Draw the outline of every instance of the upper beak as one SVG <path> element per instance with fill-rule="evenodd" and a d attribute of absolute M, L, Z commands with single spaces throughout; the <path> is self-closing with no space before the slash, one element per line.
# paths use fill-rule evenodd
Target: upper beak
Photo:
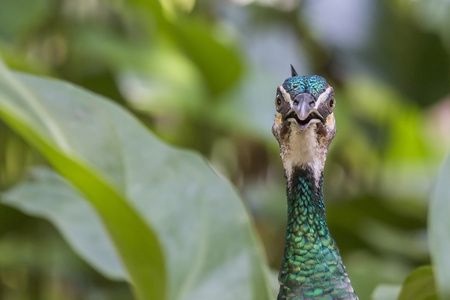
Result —
<path fill-rule="evenodd" d="M 315 100 L 310 94 L 306 93 L 300 93 L 294 98 L 291 109 L 297 114 L 298 118 L 302 121 L 306 120 L 306 119 L 311 112 L 314 108 L 315 102 Z"/>

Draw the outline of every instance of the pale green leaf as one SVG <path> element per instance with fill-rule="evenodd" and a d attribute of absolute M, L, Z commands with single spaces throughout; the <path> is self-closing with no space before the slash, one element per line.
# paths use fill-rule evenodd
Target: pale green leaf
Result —
<path fill-rule="evenodd" d="M 107 277 L 118 280 L 127 280 L 128 276 L 124 268 L 104 227 L 102 226 L 101 221 L 91 205 L 86 201 L 83 198 L 70 183 L 66 181 L 51 170 L 44 168 L 32 170 L 25 184 L 21 184 L 16 188 L 2 195 L 2 203 L 8 205 L 12 206 L 28 214 L 45 218 L 52 222 L 62 233 L 75 251 L 88 262 Z"/>
<path fill-rule="evenodd" d="M 443 299 L 450 299 L 450 217 L 450 156 L 448 156 L 445 162 L 442 166 L 437 182 L 430 208 L 428 220 L 429 232 L 429 237 L 431 252 L 431 256 L 436 276 L 436 283 L 439 296 Z"/>

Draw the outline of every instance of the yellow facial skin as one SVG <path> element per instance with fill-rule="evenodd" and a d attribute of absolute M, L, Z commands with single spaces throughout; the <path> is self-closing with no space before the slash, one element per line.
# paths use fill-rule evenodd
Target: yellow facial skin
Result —
<path fill-rule="evenodd" d="M 276 113 L 275 116 L 275 123 L 277 126 L 281 126 L 282 120 L 282 114 L 280 113 Z"/>
<path fill-rule="evenodd" d="M 327 117 L 326 122 L 326 126 L 332 126 L 334 123 L 334 114 L 329 114 Z"/>

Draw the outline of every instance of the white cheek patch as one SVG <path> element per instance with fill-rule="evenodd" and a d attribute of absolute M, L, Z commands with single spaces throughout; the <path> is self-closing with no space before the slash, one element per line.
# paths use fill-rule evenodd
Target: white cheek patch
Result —
<path fill-rule="evenodd" d="M 291 104 L 292 104 L 292 101 L 289 93 L 284 89 L 282 85 L 280 85 L 279 87 L 279 91 L 280 90 L 285 101 L 286 101 Z"/>
<path fill-rule="evenodd" d="M 330 85 L 318 98 L 315 105 L 315 109 L 318 109 L 319 106 L 326 101 L 331 93 L 333 93 L 333 89 Z"/>

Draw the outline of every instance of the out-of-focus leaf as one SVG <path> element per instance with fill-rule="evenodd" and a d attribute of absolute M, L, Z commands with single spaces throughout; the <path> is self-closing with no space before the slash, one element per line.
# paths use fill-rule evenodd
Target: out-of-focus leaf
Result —
<path fill-rule="evenodd" d="M 358 164 L 364 160 L 364 169 L 358 168 L 363 176 L 377 176 L 378 191 L 391 197 L 419 199 L 426 199 L 433 183 L 432 178 L 441 159 L 440 153 L 445 146 L 442 142 L 437 144 L 425 130 L 423 110 L 381 81 L 362 74 L 349 80 L 347 94 L 351 102 L 344 111 L 340 111 L 336 116 L 339 133 L 337 137 L 337 142 L 344 137 L 346 144 L 344 150 L 353 164 Z M 355 152 L 355 143 L 365 147 Z M 343 118 L 337 118 L 344 113 Z M 344 122 L 345 116 L 348 120 Z"/>
<path fill-rule="evenodd" d="M 271 131 L 271 127 L 273 123 L 274 115 L 274 107 L 271 98 L 274 92 L 272 82 L 275 86 L 281 82 L 275 78 L 270 84 L 271 75 L 263 73 L 259 74 L 253 73 L 251 77 L 243 83 L 224 95 L 224 98 L 217 107 L 214 116 L 217 126 L 225 127 L 228 130 L 251 136 L 269 144 L 276 150 L 277 144 Z"/>
<path fill-rule="evenodd" d="M 433 270 L 431 266 L 425 266 L 419 268 L 415 270 L 407 277 L 402 286 L 400 294 L 397 299 L 400 300 L 428 300 L 437 299 L 434 278 L 433 274 Z M 447 299 L 446 297 L 441 299 Z"/>
<path fill-rule="evenodd" d="M 387 285 L 384 284 L 377 286 L 372 295 L 372 300 L 396 300 L 400 292 L 401 288 L 401 286 L 397 285 Z"/>
<path fill-rule="evenodd" d="M 446 44 L 448 50 L 450 46 L 450 3 L 445 0 L 421 0 L 417 1 L 399 0 L 395 0 L 399 5 L 397 10 L 407 12 L 417 20 L 419 24 L 428 30 L 434 32 L 441 37 L 441 38 Z"/>
<path fill-rule="evenodd" d="M 166 18 L 162 8 L 158 1 L 152 1 L 134 0 L 135 3 L 144 8 L 149 12 L 153 13 L 161 34 L 165 36 L 169 36 L 198 67 L 212 95 L 216 95 L 222 92 L 233 84 L 241 76 L 242 66 L 237 51 L 232 45 L 227 45 L 217 38 L 217 33 L 213 31 L 210 24 L 204 23 L 188 18 L 182 18 L 170 20 Z"/>
<path fill-rule="evenodd" d="M 173 32 L 178 42 L 187 55 L 195 62 L 201 71 L 205 79 L 212 94 L 219 94 L 229 87 L 237 80 L 241 73 L 241 62 L 236 52 L 229 46 L 227 47 L 214 38 L 213 33 L 207 24 L 188 22 L 186 21 L 174 24 Z"/>
<path fill-rule="evenodd" d="M 164 10 L 169 17 L 176 18 L 178 10 L 179 11 L 190 11 L 192 10 L 194 6 L 196 1 L 194 0 L 160 0 L 160 2 Z"/>
<path fill-rule="evenodd" d="M 26 35 L 33 31 L 40 24 L 42 19 L 47 18 L 49 14 L 49 7 L 53 4 L 48 0 L 6 0 L 2 2 L 2 7 L 0 11 L 0 40 L 8 40 Z M 20 11 L 20 17 L 16 14 Z M 25 6 L 28 9 L 24 9 Z"/>
<path fill-rule="evenodd" d="M 22 75 L 13 76 L 4 69 L 5 79 L 0 87 L 0 115 L 29 142 L 45 155 L 49 162 L 90 200 L 104 224 L 106 218 L 114 219 L 115 223 L 106 227 L 135 287 L 140 289 L 143 282 L 147 285 L 143 299 L 270 299 L 270 291 L 266 268 L 259 243 L 254 233 L 246 210 L 231 185 L 215 174 L 202 158 L 192 153 L 175 149 L 160 142 L 132 117 L 114 104 L 90 93 L 57 81 Z M 152 233 L 149 228 L 154 228 L 165 255 L 167 275 L 158 269 L 161 279 L 157 281 L 147 274 L 138 273 L 160 266 L 161 262 L 151 260 L 147 255 L 151 251 L 145 241 Z M 129 267 L 126 254 L 140 255 L 142 266 Z M 167 280 L 166 297 L 160 295 L 144 297 L 156 288 L 164 289 L 164 280 Z M 114 230 L 118 230 L 132 247 L 122 249 L 122 240 L 113 237 Z M 46 202 L 39 198 L 30 198 L 20 202 L 21 208 L 28 202 L 39 201 L 39 205 L 50 205 L 51 201 Z M 148 232 L 142 232 L 134 222 L 141 219 Z M 123 211 L 110 209 L 118 205 L 114 201 L 119 202 Z M 98 194 L 108 187 L 110 194 L 106 195 Z M 128 215 L 128 219 L 122 219 L 122 214 Z M 67 188 L 55 189 L 70 192 Z"/>
<path fill-rule="evenodd" d="M 431 256 L 436 276 L 436 283 L 439 296 L 443 299 L 450 299 L 450 256 L 449 252 L 450 246 L 450 177 L 450 154 L 442 166 L 437 182 L 431 202 L 428 220 L 430 246 L 431 250 Z"/>
<path fill-rule="evenodd" d="M 424 29 L 422 24 L 418 25 L 412 17 L 405 17 L 401 10 L 392 9 L 394 1 L 376 1 L 379 5 L 378 12 L 383 22 L 374 22 L 374 29 L 375 35 L 370 44 L 366 45 L 368 62 L 373 70 L 379 74 L 379 78 L 398 90 L 404 95 L 423 107 L 435 102 L 448 94 L 448 83 L 450 79 L 450 71 L 448 67 L 450 60 L 443 41 L 435 33 Z M 440 12 L 444 12 L 443 0 L 420 1 L 428 2 L 430 6 L 441 5 Z M 417 13 L 423 15 L 425 10 L 417 6 Z M 419 1 L 408 1 L 409 6 Z M 437 19 L 435 13 L 431 19 Z M 449 27 L 444 22 L 440 24 Z"/>
<path fill-rule="evenodd" d="M 153 230 L 128 202 L 124 196 L 122 175 L 115 171 L 116 165 L 110 163 L 117 159 L 118 149 L 113 149 L 108 143 L 114 143 L 116 132 L 101 103 L 109 103 L 103 100 L 93 101 L 96 97 L 69 86 L 38 78 L 23 76 L 13 76 L 0 61 L 0 117 L 13 129 L 40 152 L 56 169 L 73 183 L 85 196 L 95 208 L 108 232 L 129 274 L 138 299 L 164 299 L 166 282 L 165 268 L 161 248 Z M 121 111 L 115 105 L 104 105 L 114 112 Z M 104 151 L 95 153 L 104 147 Z"/>
<path fill-rule="evenodd" d="M 361 299 L 371 299 L 375 290 L 380 283 L 383 283 L 391 285 L 401 285 L 402 278 L 405 278 L 410 272 L 410 267 L 405 265 L 402 261 L 394 257 L 389 259 L 379 257 L 379 256 L 360 251 L 355 251 L 351 252 L 347 251 L 345 257 L 343 258 L 350 278 L 353 286 L 360 300 Z M 340 248 L 342 243 L 345 239 L 339 239 L 339 235 L 335 237 Z M 337 231 L 334 229 L 333 233 Z M 355 226 L 360 226 L 356 224 Z"/>
<path fill-rule="evenodd" d="M 120 37 L 91 27 L 86 27 L 78 30 L 73 47 L 79 56 L 77 60 L 93 60 L 109 66 L 115 71 L 116 77 L 122 96 L 137 110 L 149 112 L 153 115 L 165 114 L 170 117 L 185 114 L 196 114 L 204 111 L 204 105 L 208 99 L 207 91 L 201 74 L 195 65 L 182 51 L 163 41 L 143 43 L 138 45 L 130 44 L 124 44 Z M 98 89 L 95 85 L 91 87 Z"/>

